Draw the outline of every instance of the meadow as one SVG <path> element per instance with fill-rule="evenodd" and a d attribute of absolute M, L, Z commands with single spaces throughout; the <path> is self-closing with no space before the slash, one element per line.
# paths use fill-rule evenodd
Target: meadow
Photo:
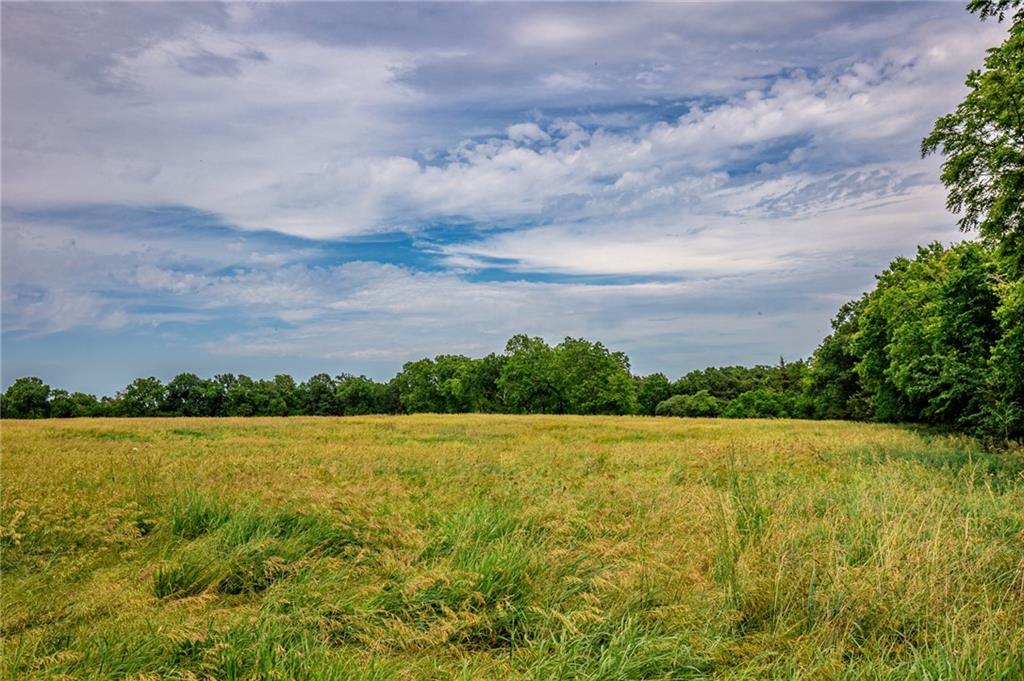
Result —
<path fill-rule="evenodd" d="M 2 649 L 4 678 L 339 679 L 1024 679 L 1024 455 L 986 452 L 971 440 L 886 425 L 823 421 L 550 416 L 419 415 L 337 418 L 8 420 L 2 424 Z"/>

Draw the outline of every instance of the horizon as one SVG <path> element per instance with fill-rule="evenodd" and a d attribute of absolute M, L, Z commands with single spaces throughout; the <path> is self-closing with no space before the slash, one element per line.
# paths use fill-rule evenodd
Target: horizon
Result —
<path fill-rule="evenodd" d="M 275 4 L 3 4 L 3 388 L 20 376 L 37 376 L 55 387 L 110 395 L 138 376 L 245 374 L 258 378 L 348 373 L 387 380 L 407 361 L 443 354 L 487 355 L 520 331 L 555 344 L 567 336 L 587 338 L 628 354 L 635 374 L 664 373 L 671 379 L 707 366 L 766 364 L 809 357 L 840 305 L 872 287 L 876 272 L 923 244 L 962 240 L 937 174 L 940 158 L 920 158 L 920 140 L 965 94 L 964 77 L 1005 34 L 1007 26 L 978 20 L 957 3 L 810 3 L 774 4 L 593 5 Z"/>

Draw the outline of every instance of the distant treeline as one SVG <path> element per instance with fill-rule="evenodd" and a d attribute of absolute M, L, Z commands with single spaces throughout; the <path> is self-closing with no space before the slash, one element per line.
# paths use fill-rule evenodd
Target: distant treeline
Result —
<path fill-rule="evenodd" d="M 778 366 L 726 367 L 694 371 L 673 382 L 660 373 L 640 377 L 632 375 L 627 355 L 611 351 L 599 342 L 568 338 L 553 347 L 540 338 L 518 335 L 508 341 L 505 352 L 474 359 L 463 355 L 444 355 L 407 363 L 391 381 L 379 382 L 364 376 L 318 374 L 301 383 L 284 374 L 268 379 L 253 379 L 245 375 L 221 374 L 205 379 L 191 373 L 181 373 L 165 384 L 155 377 L 137 378 L 110 398 L 51 388 L 37 378 L 18 378 L 2 396 L 2 415 L 11 418 L 52 418 L 87 416 L 266 416 L 311 415 L 340 416 L 428 412 L 439 413 L 489 412 L 498 413 L 784 416 L 813 416 L 813 411 L 802 397 L 809 370 L 805 362 L 779 362 Z"/>
<path fill-rule="evenodd" d="M 597 342 L 568 338 L 553 347 L 537 336 L 517 335 L 508 341 L 505 352 L 474 359 L 461 355 L 444 355 L 407 363 L 392 380 L 380 383 L 364 376 L 318 374 L 301 383 L 284 374 L 265 381 L 226 373 L 205 379 L 190 373 L 180 374 L 165 384 L 153 377 L 136 379 L 111 398 L 50 388 L 37 378 L 19 378 L 1 397 L 5 417 L 343 415 L 464 412 L 814 418 L 929 423 L 1006 439 L 1021 437 L 1024 427 L 1024 280 L 1011 276 L 993 249 L 980 243 L 966 242 L 947 248 L 937 244 L 920 249 L 915 259 L 898 258 L 877 278 L 876 289 L 843 306 L 833 322 L 834 330 L 808 360 L 753 367 L 730 366 L 693 371 L 672 382 L 662 373 L 634 377 L 628 357 Z"/>

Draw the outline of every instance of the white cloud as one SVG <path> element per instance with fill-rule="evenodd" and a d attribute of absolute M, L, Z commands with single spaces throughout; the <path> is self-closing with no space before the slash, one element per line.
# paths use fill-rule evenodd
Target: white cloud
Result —
<path fill-rule="evenodd" d="M 507 137 L 514 142 L 527 142 L 540 141 L 547 142 L 551 140 L 550 136 L 535 123 L 520 123 L 508 127 L 506 130 Z"/>
<path fill-rule="evenodd" d="M 637 193 L 681 200 L 679 181 L 756 157 L 761 147 L 793 135 L 808 138 L 819 159 L 850 163 L 859 155 L 884 154 L 895 139 L 906 148 L 959 94 L 947 84 L 960 81 L 1002 30 L 989 24 L 965 32 L 959 23 L 918 26 L 900 47 L 851 63 L 826 64 L 816 76 L 794 71 L 777 78 L 762 92 L 736 81 L 726 101 L 699 106 L 675 120 L 622 131 L 580 129 L 571 119 L 540 125 L 535 121 L 513 123 L 500 137 L 453 146 L 445 163 L 422 165 L 407 154 L 423 126 L 414 122 L 417 111 L 439 104 L 427 92 L 406 84 L 398 75 L 436 59 L 474 59 L 473 52 L 328 45 L 274 33 L 204 27 L 118 55 L 103 77 L 129 86 L 118 92 L 100 91 L 17 54 L 5 56 L 4 196 L 9 204 L 84 203 L 179 204 L 215 212 L 237 226 L 318 237 L 334 237 L 427 223 L 451 216 L 493 223 L 543 215 L 550 207 L 605 210 L 612 195 L 631 202 Z M 545 40 L 593 42 L 620 36 L 651 19 L 642 12 L 601 29 L 603 22 L 539 13 L 513 25 L 513 33 Z M 557 67 L 545 75 L 548 90 L 595 86 L 589 74 Z M 674 65 L 653 60 L 632 73 L 673 74 Z M 762 172 L 782 172 L 785 167 L 766 163 Z"/>

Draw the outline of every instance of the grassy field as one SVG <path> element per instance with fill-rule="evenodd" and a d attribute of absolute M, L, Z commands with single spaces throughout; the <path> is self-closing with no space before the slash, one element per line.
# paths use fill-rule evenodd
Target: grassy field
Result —
<path fill-rule="evenodd" d="M 346 418 L 82 420 L 2 423 L 2 595 L 3 663 L 5 678 L 428 679 L 1024 679 L 1024 460 L 1018 455 L 987 455 L 967 440 L 926 436 L 896 427 L 832 422 L 691 420 L 618 417 L 522 417 L 473 415 Z"/>

